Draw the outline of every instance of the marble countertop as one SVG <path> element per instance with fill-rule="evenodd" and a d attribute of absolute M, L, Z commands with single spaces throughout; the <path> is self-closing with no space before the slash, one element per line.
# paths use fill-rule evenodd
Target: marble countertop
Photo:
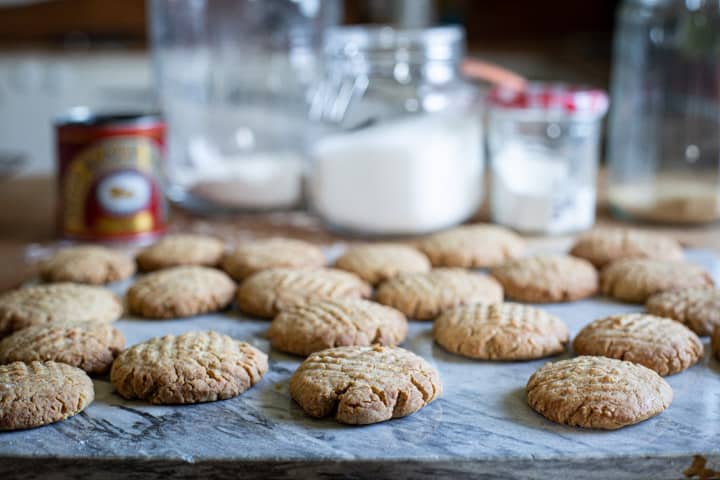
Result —
<path fill-rule="evenodd" d="M 249 478 L 303 478 L 354 473 L 359 477 L 430 478 L 446 475 L 455 478 L 605 478 L 684 478 L 684 471 L 695 461 L 707 461 L 706 468 L 720 468 L 720 363 L 710 357 L 708 339 L 704 360 L 684 373 L 667 377 L 676 397 L 668 410 L 653 419 L 616 431 L 589 431 L 550 423 L 527 406 L 524 388 L 529 375 L 548 360 L 525 362 L 482 362 L 449 354 L 432 342 L 430 322 L 411 322 L 410 334 L 403 346 L 423 356 L 439 369 L 444 385 L 444 396 L 412 416 L 369 426 L 342 426 L 331 419 L 317 420 L 306 417 L 290 398 L 287 381 L 302 359 L 271 350 L 264 334 L 269 322 L 244 318 L 234 311 L 182 320 L 156 321 L 124 318 L 116 324 L 125 334 L 129 345 L 157 335 L 201 329 L 213 329 L 247 341 L 270 354 L 270 371 L 258 385 L 236 398 L 220 402 L 185 406 L 153 406 L 137 401 L 126 401 L 117 396 L 106 378 L 95 379 L 96 400 L 86 411 L 64 422 L 31 430 L 0 434 L 0 478 L 28 478 L 40 475 L 49 478 L 127 478 L 131 474 L 147 477 L 214 478 L 234 474 Z M 569 304 L 544 306 L 567 322 L 573 335 L 590 320 L 613 313 L 640 310 L 640 307 L 596 299 Z M 690 251 L 690 259 L 705 266 L 720 281 L 720 258 L 707 251 Z M 118 292 L 128 285 L 117 285 Z"/>

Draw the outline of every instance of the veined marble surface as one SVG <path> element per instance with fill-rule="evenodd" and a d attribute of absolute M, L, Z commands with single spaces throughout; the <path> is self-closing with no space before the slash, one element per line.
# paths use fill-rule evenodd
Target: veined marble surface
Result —
<path fill-rule="evenodd" d="M 258 385 L 236 398 L 220 402 L 183 406 L 152 406 L 140 401 L 126 401 L 115 394 L 107 378 L 95 379 L 96 400 L 85 412 L 59 423 L 27 431 L 0 433 L 0 478 L 29 478 L 39 474 L 49 478 L 127 478 L 127 474 L 210 478 L 236 474 L 248 478 L 308 478 L 314 475 L 336 476 L 354 472 L 358 477 L 433 478 L 444 474 L 456 478 L 683 478 L 695 455 L 703 455 L 709 468 L 720 469 L 720 362 L 711 358 L 708 339 L 704 338 L 705 357 L 698 365 L 667 379 L 674 391 L 674 400 L 668 411 L 637 425 L 610 432 L 585 430 L 554 424 L 528 408 L 524 388 L 531 373 L 547 361 L 571 357 L 570 352 L 555 358 L 528 362 L 482 362 L 450 354 L 432 342 L 430 322 L 411 322 L 410 333 L 403 346 L 421 355 L 437 367 L 444 384 L 444 396 L 412 416 L 368 426 L 344 426 L 331 419 L 316 420 L 305 416 L 288 394 L 288 379 L 302 359 L 271 350 L 264 334 L 270 322 L 245 318 L 234 311 L 173 321 L 151 321 L 125 317 L 116 324 L 125 333 L 129 345 L 158 335 L 210 328 L 251 343 L 270 354 L 270 371 Z M 641 306 L 621 304 L 598 298 L 574 303 L 543 306 L 569 324 L 572 336 L 589 321 L 614 313 L 641 310 Z M 720 259 L 708 251 L 689 252 L 689 259 L 706 267 L 720 282 Z M 116 290 L 122 292 L 128 285 L 117 285 Z"/>

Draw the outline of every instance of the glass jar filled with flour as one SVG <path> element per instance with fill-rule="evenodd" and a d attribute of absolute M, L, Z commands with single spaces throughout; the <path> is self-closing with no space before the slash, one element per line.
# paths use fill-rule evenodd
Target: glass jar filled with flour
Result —
<path fill-rule="evenodd" d="M 491 199 L 491 212 L 493 221 L 526 233 L 559 234 L 574 232 L 589 228 L 594 223 L 596 202 L 596 179 L 602 118 L 607 111 L 608 99 L 605 92 L 556 84 L 531 83 L 521 90 L 494 88 L 488 96 L 487 138 L 492 174 Z"/>
<path fill-rule="evenodd" d="M 311 105 L 311 117 L 319 129 L 308 150 L 313 163 L 308 193 L 314 210 L 331 228 L 366 235 L 395 235 L 424 233 L 448 227 L 465 221 L 475 213 L 481 202 L 483 163 L 477 89 L 460 78 L 459 69 L 464 53 L 464 31 L 458 26 L 415 30 L 398 30 L 388 27 L 338 27 L 329 30 L 325 38 L 324 78 L 314 93 Z"/>

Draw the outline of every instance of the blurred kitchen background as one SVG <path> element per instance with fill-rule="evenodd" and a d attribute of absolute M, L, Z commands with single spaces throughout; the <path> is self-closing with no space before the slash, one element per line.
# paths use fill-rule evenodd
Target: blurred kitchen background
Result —
<path fill-rule="evenodd" d="M 155 102 L 147 32 L 148 6 L 144 0 L 62 0 L 42 1 L 0 0 L 0 154 L 4 167 L 22 175 L 51 173 L 54 163 L 52 118 L 75 104 L 97 108 L 146 106 Z M 558 80 L 608 89 L 616 0 L 554 0 L 547 2 L 532 0 L 396 0 L 338 0 L 343 23 L 385 23 L 404 28 L 416 28 L 439 24 L 462 24 L 466 30 L 468 50 L 471 55 L 521 73 L 535 80 Z"/>

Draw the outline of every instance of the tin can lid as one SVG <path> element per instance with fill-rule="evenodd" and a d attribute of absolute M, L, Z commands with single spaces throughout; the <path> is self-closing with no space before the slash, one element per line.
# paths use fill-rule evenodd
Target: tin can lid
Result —
<path fill-rule="evenodd" d="M 144 111 L 140 110 L 95 110 L 89 107 L 83 106 L 78 106 L 71 109 L 55 118 L 55 122 L 56 126 L 74 125 L 97 126 L 124 125 L 136 125 L 148 123 L 155 123 L 163 120 L 159 111 L 151 110 Z"/>
<path fill-rule="evenodd" d="M 603 90 L 560 83 L 553 83 L 531 82 L 520 90 L 499 86 L 492 89 L 488 95 L 488 104 L 493 108 L 551 114 L 559 114 L 567 116 L 578 116 L 601 117 L 606 113 L 609 105 L 608 94 Z"/>

